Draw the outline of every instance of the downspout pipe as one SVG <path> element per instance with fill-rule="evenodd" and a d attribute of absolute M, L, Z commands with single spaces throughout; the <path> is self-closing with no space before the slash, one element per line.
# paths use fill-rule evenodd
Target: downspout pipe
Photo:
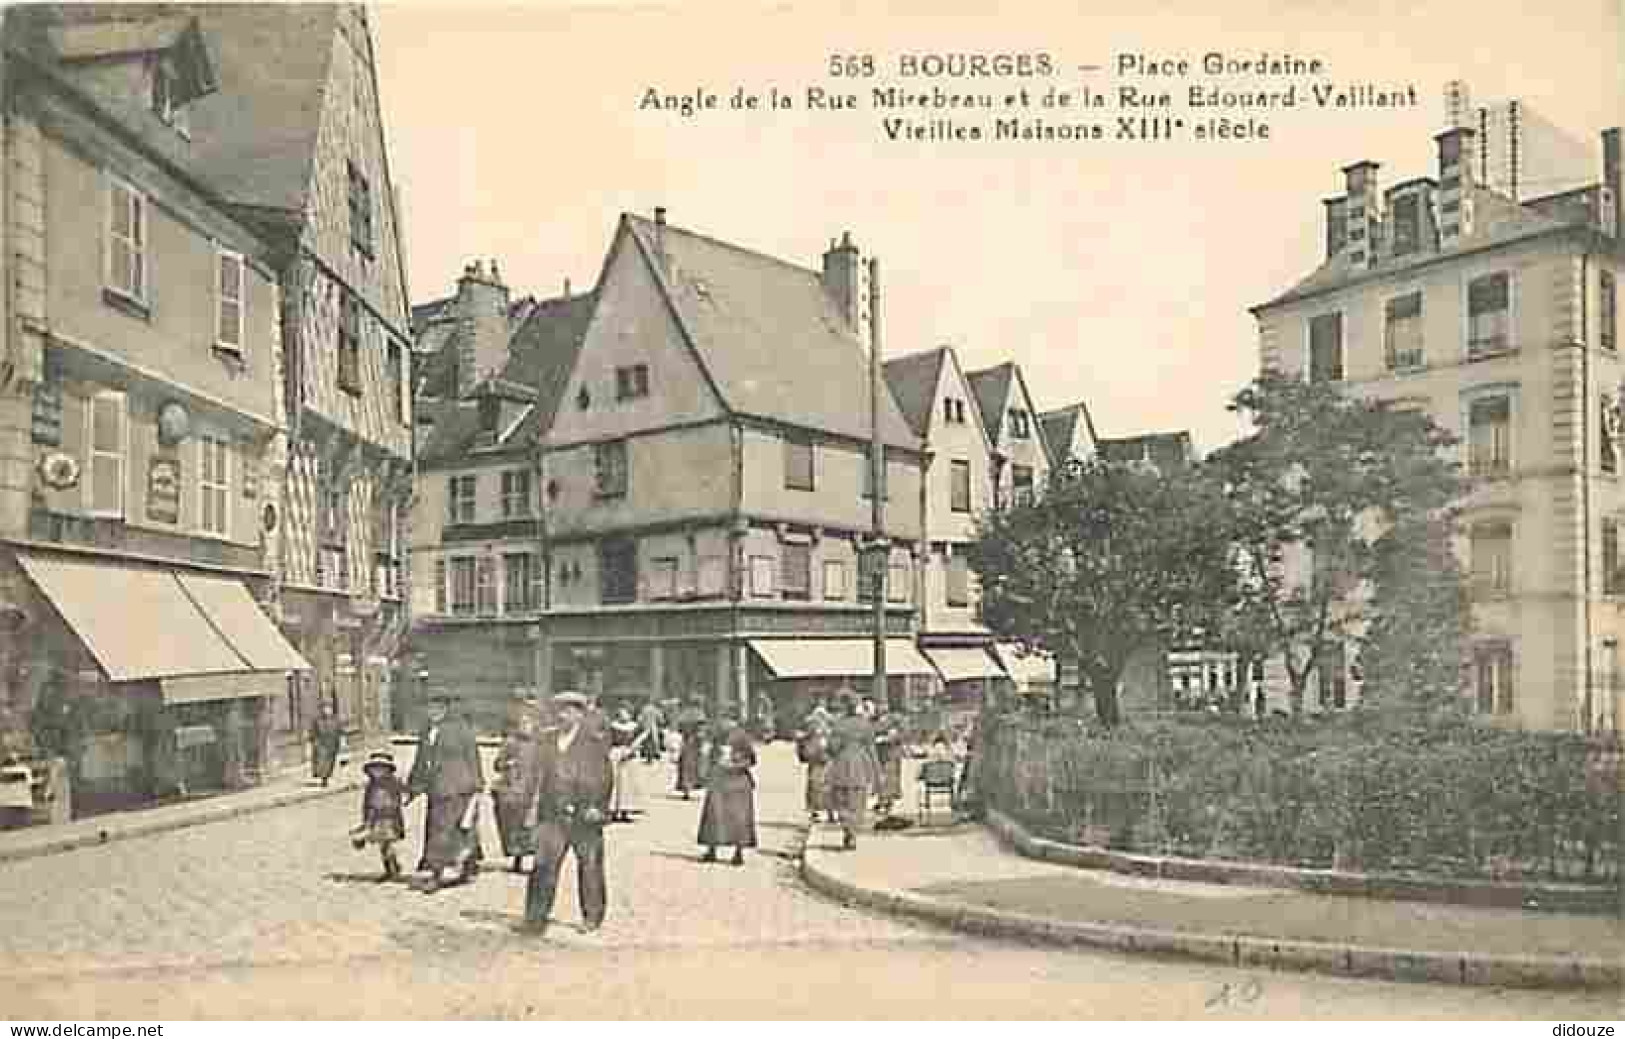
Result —
<path fill-rule="evenodd" d="M 1591 430 L 1593 421 L 1600 416 L 1593 413 L 1591 377 L 1591 345 L 1589 337 L 1589 312 L 1590 270 L 1593 247 L 1589 239 L 1581 254 L 1579 317 L 1579 336 L 1581 351 L 1583 416 L 1580 426 L 1582 436 L 1581 469 L 1583 646 L 1583 677 L 1580 731 L 1591 732 L 1594 712 L 1593 597 L 1591 488 L 1592 476 Z"/>

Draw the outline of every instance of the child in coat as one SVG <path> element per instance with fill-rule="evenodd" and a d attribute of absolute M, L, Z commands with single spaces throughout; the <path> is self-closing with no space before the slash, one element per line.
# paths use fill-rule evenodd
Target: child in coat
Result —
<path fill-rule="evenodd" d="M 406 785 L 398 778 L 392 755 L 387 751 L 378 751 L 371 754 L 363 766 L 368 781 L 363 794 L 362 823 L 351 832 L 353 846 L 359 850 L 369 844 L 378 845 L 383 869 L 382 882 L 401 876 L 401 867 L 393 845 L 405 838 L 404 804 L 407 794 Z"/>

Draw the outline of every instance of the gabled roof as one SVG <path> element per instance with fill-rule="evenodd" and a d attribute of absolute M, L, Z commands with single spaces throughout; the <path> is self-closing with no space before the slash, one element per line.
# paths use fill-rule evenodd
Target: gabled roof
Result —
<path fill-rule="evenodd" d="M 427 462 L 458 457 L 470 451 L 480 434 L 480 399 L 491 396 L 524 405 L 521 417 L 501 433 L 497 448 L 527 446 L 550 428 L 576 360 L 596 299 L 594 292 L 540 301 L 527 298 L 509 310 L 526 315 L 511 334 L 506 362 L 500 373 L 476 388 L 468 399 L 456 399 L 454 385 L 444 394 L 427 393 L 432 381 L 455 381 L 456 336 L 444 340 L 438 353 L 423 358 L 428 367 L 420 393 L 441 398 L 421 404 L 433 428 L 418 452 L 420 461 Z"/>
<path fill-rule="evenodd" d="M 649 264 L 683 332 L 726 407 L 734 413 L 859 439 L 870 437 L 868 409 L 855 403 L 869 400 L 868 357 L 826 293 L 818 272 L 669 225 L 660 230 L 654 222 L 627 213 L 622 224 Z M 889 445 L 917 451 L 919 443 L 890 394 L 882 394 L 879 422 L 882 439 Z"/>
<path fill-rule="evenodd" d="M 935 412 L 935 397 L 949 348 L 939 347 L 902 356 L 883 362 L 883 373 L 889 389 L 909 426 L 918 437 L 928 437 Z"/>
<path fill-rule="evenodd" d="M 1330 258 L 1286 292 L 1250 309 L 1254 314 L 1272 307 L 1316 296 L 1359 282 L 1390 275 L 1462 255 L 1504 246 L 1548 234 L 1574 229 L 1583 225 L 1544 214 L 1527 205 L 1522 205 L 1490 189 L 1475 186 L 1472 190 L 1473 212 L 1472 231 L 1442 248 L 1384 257 L 1372 267 L 1354 267 L 1344 253 Z"/>
<path fill-rule="evenodd" d="M 1039 419 L 1042 434 L 1048 446 L 1052 460 L 1059 463 L 1068 459 L 1077 436 L 1078 424 L 1082 422 L 1090 441 L 1099 444 L 1099 438 L 1095 431 L 1090 414 L 1084 401 L 1072 405 L 1040 414 Z"/>
<path fill-rule="evenodd" d="M 1006 362 L 995 367 L 968 373 L 966 378 L 969 382 L 990 441 L 996 445 L 1000 440 L 1003 418 L 1011 390 L 1015 367 L 1013 362 Z"/>
<path fill-rule="evenodd" d="M 181 9 L 197 15 L 219 71 L 220 91 L 197 102 L 189 113 L 193 133 L 192 162 L 227 199 L 242 205 L 303 213 L 311 185 L 317 139 L 322 119 L 324 95 L 337 36 L 338 4 L 304 3 L 186 4 Z"/>

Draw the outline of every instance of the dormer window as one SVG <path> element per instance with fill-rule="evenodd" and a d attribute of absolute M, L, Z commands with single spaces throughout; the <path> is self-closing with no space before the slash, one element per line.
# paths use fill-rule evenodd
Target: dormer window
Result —
<path fill-rule="evenodd" d="M 1401 256 L 1417 251 L 1421 246 L 1421 217 L 1420 200 L 1416 194 L 1410 194 L 1394 200 L 1391 219 L 1393 231 L 1392 252 L 1393 256 Z"/>
<path fill-rule="evenodd" d="M 152 61 L 152 107 L 155 114 L 185 138 L 190 136 L 186 102 L 181 81 L 175 70 L 172 60 L 166 56 L 160 56 Z"/>

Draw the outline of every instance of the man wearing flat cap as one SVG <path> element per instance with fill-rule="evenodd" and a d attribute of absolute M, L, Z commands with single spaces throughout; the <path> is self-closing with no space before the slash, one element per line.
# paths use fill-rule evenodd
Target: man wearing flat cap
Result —
<path fill-rule="evenodd" d="M 440 888 L 447 870 L 457 869 L 456 882 L 468 882 L 476 874 L 482 854 L 478 838 L 477 797 L 484 787 L 483 773 L 474 729 L 460 713 L 452 711 L 451 697 L 440 690 L 430 697 L 427 722 L 419 735 L 417 750 L 407 782 L 410 796 L 427 795 L 423 853 L 417 869 L 431 873 L 427 890 L 432 893 Z"/>
<path fill-rule="evenodd" d="M 603 831 L 613 793 L 613 770 L 610 762 L 608 742 L 586 723 L 589 700 L 577 692 L 563 692 L 552 698 L 560 724 L 543 732 L 540 739 L 533 810 L 536 818 L 536 849 L 526 897 L 524 931 L 537 934 L 545 932 L 555 900 L 559 872 L 567 851 L 575 854 L 584 932 L 594 932 L 602 925 L 607 905 Z"/>

